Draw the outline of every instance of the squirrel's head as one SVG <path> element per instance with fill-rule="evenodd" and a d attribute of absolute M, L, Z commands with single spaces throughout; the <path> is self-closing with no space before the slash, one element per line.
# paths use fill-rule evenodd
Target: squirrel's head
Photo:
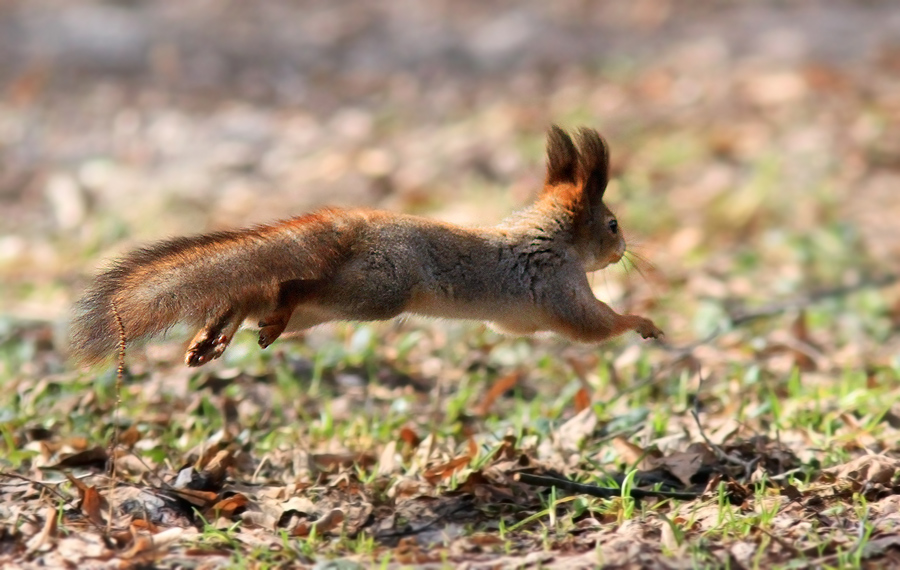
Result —
<path fill-rule="evenodd" d="M 587 271 L 597 270 L 619 261 L 625 253 L 626 243 L 615 216 L 602 201 L 609 178 L 609 156 L 608 145 L 594 129 L 580 128 L 577 134 L 577 146 L 566 132 L 554 124 L 549 131 L 547 141 L 547 171 L 544 194 L 571 214 L 573 244 L 581 257 Z"/>

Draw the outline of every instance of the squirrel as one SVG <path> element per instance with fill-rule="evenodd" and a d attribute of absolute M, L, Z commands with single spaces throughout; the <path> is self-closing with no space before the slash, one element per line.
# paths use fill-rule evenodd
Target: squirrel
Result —
<path fill-rule="evenodd" d="M 485 321 L 501 332 L 523 335 L 548 330 L 575 341 L 596 343 L 632 330 L 647 338 L 657 338 L 664 333 L 647 317 L 619 314 L 593 295 L 586 274 L 620 261 L 627 246 L 617 219 L 602 201 L 609 177 L 609 146 L 595 130 L 583 128 L 576 134 L 577 146 L 565 131 L 553 125 L 547 135 L 547 168 L 544 188 L 534 204 L 491 227 L 468 228 L 419 217 L 375 210 L 328 208 L 270 225 L 170 239 L 130 252 L 101 274 L 75 306 L 71 329 L 71 354 L 82 364 L 97 364 L 113 353 L 121 339 L 128 342 L 166 331 L 176 323 L 186 323 L 199 328 L 187 348 L 185 364 L 197 367 L 221 356 L 244 321 L 259 328 L 258 346 L 268 348 L 284 331 L 299 331 L 330 321 L 386 321 L 403 313 Z"/>

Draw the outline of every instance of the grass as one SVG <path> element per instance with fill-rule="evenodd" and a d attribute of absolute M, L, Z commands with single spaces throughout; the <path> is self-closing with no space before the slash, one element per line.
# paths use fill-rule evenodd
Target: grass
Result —
<path fill-rule="evenodd" d="M 26 471 L 48 453 L 22 439 L 24 430 L 43 428 L 57 434 L 74 434 L 93 442 L 107 442 L 113 428 L 108 419 L 118 396 L 121 427 L 136 426 L 145 444 L 131 451 L 147 465 L 176 467 L 186 450 L 202 447 L 235 424 L 241 425 L 232 442 L 256 458 L 287 453 L 298 446 L 310 452 L 342 447 L 350 451 L 380 451 L 410 424 L 447 457 L 465 450 L 467 439 L 474 436 L 477 450 L 466 467 L 439 483 L 434 493 L 456 493 L 471 474 L 489 469 L 503 452 L 502 437 L 512 434 L 516 448 L 532 454 L 555 435 L 571 414 L 575 394 L 583 385 L 556 355 L 560 342 L 503 338 L 472 325 L 455 325 L 438 335 L 411 322 L 398 325 L 341 326 L 321 333 L 307 345 L 284 343 L 271 354 L 256 353 L 249 335 L 240 338 L 218 371 L 179 374 L 184 389 L 149 391 L 147 381 L 162 389 L 168 373 L 144 365 L 117 396 L 113 374 L 104 371 L 39 382 L 23 382 L 2 408 L 3 470 Z M 711 371 L 716 376 L 697 393 L 696 376 L 688 370 L 659 374 L 659 358 L 650 350 L 612 372 L 608 364 L 626 356 L 634 341 L 626 340 L 609 345 L 585 372 L 599 426 L 575 447 L 602 465 L 617 461 L 602 435 L 620 432 L 635 434 L 637 442 L 665 441 L 689 424 L 692 402 L 699 396 L 713 419 L 717 410 L 729 409 L 736 420 L 768 435 L 806 433 L 812 453 L 791 483 L 804 493 L 814 486 L 808 474 L 851 460 L 860 437 L 877 442 L 893 435 L 893 428 L 884 424 L 899 373 L 895 361 L 870 374 L 853 366 L 829 375 L 809 375 L 796 367 L 774 368 L 759 360 L 749 366 L 736 362 Z M 626 465 L 621 498 L 604 500 L 559 495 L 551 488 L 535 510 L 495 511 L 496 522 L 468 524 L 462 536 L 498 532 L 498 552 L 515 552 L 523 540 L 550 552 L 587 517 L 620 525 L 630 520 L 670 529 L 675 542 L 661 553 L 668 558 L 690 557 L 696 564 L 715 564 L 710 545 L 752 541 L 759 549 L 752 557 L 754 567 L 767 567 L 777 518 L 786 507 L 763 472 L 745 506 L 732 504 L 724 481 L 712 491 L 712 498 L 692 504 L 642 504 L 627 496 L 638 470 Z M 348 556 L 378 564 L 395 560 L 371 535 L 293 538 L 281 531 L 282 549 L 247 548 L 241 539 L 241 521 L 223 529 L 206 522 L 192 544 L 203 552 L 232 552 L 225 567 L 279 567 L 290 563 Z M 856 567 L 875 529 L 865 496 L 858 495 L 821 512 L 826 517 L 851 520 L 862 530 L 855 544 L 834 546 L 837 534 L 812 529 L 797 538 L 809 563 L 826 558 L 836 568 Z M 855 297 L 821 303 L 807 313 L 812 330 L 836 330 L 838 321 L 874 338 L 890 338 L 879 315 L 887 304 L 875 291 L 865 292 Z M 467 416 L 487 389 L 506 369 L 531 362 L 526 378 L 479 420 L 474 434 Z M 404 383 L 421 377 L 435 359 L 453 380 L 423 393 Z M 8 341 L 2 358 L 9 369 L 35 357 L 36 346 Z M 750 362 L 768 324 L 736 331 L 745 343 L 737 359 Z M 401 479 L 424 466 L 411 449 L 390 470 Z M 696 330 L 705 333 L 721 322 L 722 307 L 708 301 L 711 317 L 698 312 Z M 380 462 L 367 467 L 358 464 L 353 476 L 364 488 L 378 484 Z M 267 388 L 265 399 L 241 411 L 240 402 L 259 385 Z M 222 409 L 224 399 L 238 403 L 235 419 Z M 264 370 L 262 376 L 235 374 L 231 370 Z M 799 256 L 814 268 L 825 260 Z M 576 357 L 587 358 L 592 350 L 578 347 Z M 715 519 L 699 522 L 708 510 L 715 511 Z M 279 475 L 264 466 L 263 480 Z M 151 420 L 163 412 L 171 415 L 165 422 Z M 797 248 L 808 248 L 806 240 L 796 240 Z M 752 273 L 756 263 L 741 268 Z"/>
<path fill-rule="evenodd" d="M 169 340 L 129 349 L 130 372 L 119 392 L 111 367 L 76 372 L 64 361 L 49 322 L 0 319 L 0 377 L 7 397 L 0 398 L 0 491 L 6 496 L 0 545 L 23 544 L 40 529 L 42 506 L 56 507 L 60 538 L 97 531 L 84 523 L 82 492 L 73 480 L 53 485 L 65 502 L 37 485 L 42 477 L 63 479 L 51 466 L 73 452 L 100 446 L 133 428 L 133 442 L 123 448 L 118 488 L 97 470 L 70 469 L 111 498 L 124 488 L 162 489 L 184 471 L 202 476 L 216 452 L 228 452 L 227 480 L 214 489 L 217 502 L 242 493 L 254 506 L 223 521 L 205 504 L 166 513 L 170 524 L 194 530 L 175 546 L 147 557 L 154 562 L 182 564 L 194 548 L 230 568 L 280 568 L 329 560 L 380 567 L 426 564 L 449 568 L 474 556 L 519 557 L 542 552 L 616 563 L 624 551 L 649 564 L 663 560 L 702 567 L 800 568 L 807 567 L 854 568 L 879 559 L 866 548 L 893 528 L 883 513 L 896 490 L 896 473 L 886 482 L 867 481 L 860 472 L 828 481 L 822 471 L 865 457 L 897 457 L 898 421 L 897 287 L 866 286 L 887 264 L 870 252 L 858 222 L 845 215 L 840 163 L 824 142 L 807 163 L 778 137 L 804 124 L 765 125 L 769 143 L 750 155 L 724 149 L 707 128 L 610 120 L 609 130 L 625 169 L 607 190 L 630 236 L 640 236 L 645 273 L 609 271 L 593 279 L 598 293 L 619 309 L 651 315 L 670 334 L 664 347 L 625 337 L 598 347 L 572 345 L 555 338 L 508 338 L 477 324 L 406 320 L 390 323 L 333 325 L 259 351 L 253 333 L 241 334 L 219 363 L 194 372 L 179 365 L 179 330 Z M 619 496 L 603 499 L 517 485 L 513 476 L 521 469 L 549 470 L 582 482 L 621 488 Z M 130 233 L 123 218 L 98 215 L 75 248 L 58 235 L 60 251 L 78 250 L 84 264 Z M 499 191 L 509 185 L 467 173 L 462 198 L 476 210 L 504 210 L 516 199 Z M 685 485 L 677 469 L 702 496 L 691 502 L 633 499 L 629 489 Z M 68 288 L 59 283 L 9 287 L 16 297 L 31 302 L 53 299 Z M 536 132 L 513 132 L 508 145 L 531 165 L 543 143 Z M 797 301 L 770 315 L 740 323 L 735 315 L 784 301 Z M 482 410 L 488 393 L 512 373 L 519 380 Z M 344 524 L 321 532 L 314 523 L 342 508 Z M 700 454 L 704 434 L 732 460 Z M 416 207 L 439 205 L 453 178 Z M 477 128 L 491 116 L 487 111 L 445 136 Z M 572 108 L 567 116 L 594 123 L 590 109 Z M 410 126 L 384 119 L 385 137 Z M 638 82 L 637 71 L 619 71 L 617 82 Z M 678 456 L 707 468 L 690 474 Z M 135 521 L 120 516 L 113 523 L 124 530 Z M 744 122 L 769 120 L 745 110 Z M 817 300 L 817 291 L 850 287 Z M 632 446 L 630 453 L 615 445 L 617 436 Z M 37 482 L 28 491 L 14 475 Z M 754 471 L 742 473 L 740 463 L 753 462 Z"/>

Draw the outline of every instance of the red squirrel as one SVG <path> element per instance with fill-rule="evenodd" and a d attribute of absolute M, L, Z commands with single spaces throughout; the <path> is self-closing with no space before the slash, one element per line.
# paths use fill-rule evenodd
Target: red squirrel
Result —
<path fill-rule="evenodd" d="M 298 331 L 331 321 L 371 321 L 391 319 L 403 313 L 487 321 L 498 330 L 519 335 L 548 330 L 575 341 L 599 342 L 632 330 L 649 339 L 664 334 L 650 319 L 635 315 L 621 315 L 593 296 L 586 274 L 620 261 L 627 247 L 617 219 L 602 201 L 609 177 L 609 147 L 596 131 L 582 127 L 577 134 L 577 146 L 566 132 L 554 125 L 547 136 L 547 169 L 544 189 L 534 204 L 491 227 L 468 228 L 410 215 L 364 209 L 325 209 L 270 225 L 170 239 L 138 249 L 111 264 L 75 306 L 71 332 L 72 355 L 83 364 L 98 363 L 114 352 L 122 336 L 128 342 L 162 332 L 182 321 L 198 328 L 184 356 L 187 366 L 199 366 L 221 356 L 243 322 L 259 328 L 259 345 L 265 349 L 285 331 Z"/>

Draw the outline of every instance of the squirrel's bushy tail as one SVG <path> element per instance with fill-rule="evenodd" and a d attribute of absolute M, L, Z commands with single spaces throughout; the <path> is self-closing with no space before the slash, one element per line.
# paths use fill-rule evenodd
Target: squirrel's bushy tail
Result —
<path fill-rule="evenodd" d="M 269 309 L 277 294 L 278 284 L 291 279 L 318 278 L 339 255 L 336 233 L 322 230 L 329 220 L 327 215 L 320 213 L 294 219 L 279 225 L 173 239 L 136 250 L 117 261 L 97 278 L 92 286 L 75 305 L 70 331 L 70 352 L 72 357 L 83 364 L 95 364 L 110 356 L 115 350 L 121 336 L 116 314 L 121 320 L 127 343 L 166 331 L 178 322 L 200 326 L 230 311 L 252 316 Z"/>

